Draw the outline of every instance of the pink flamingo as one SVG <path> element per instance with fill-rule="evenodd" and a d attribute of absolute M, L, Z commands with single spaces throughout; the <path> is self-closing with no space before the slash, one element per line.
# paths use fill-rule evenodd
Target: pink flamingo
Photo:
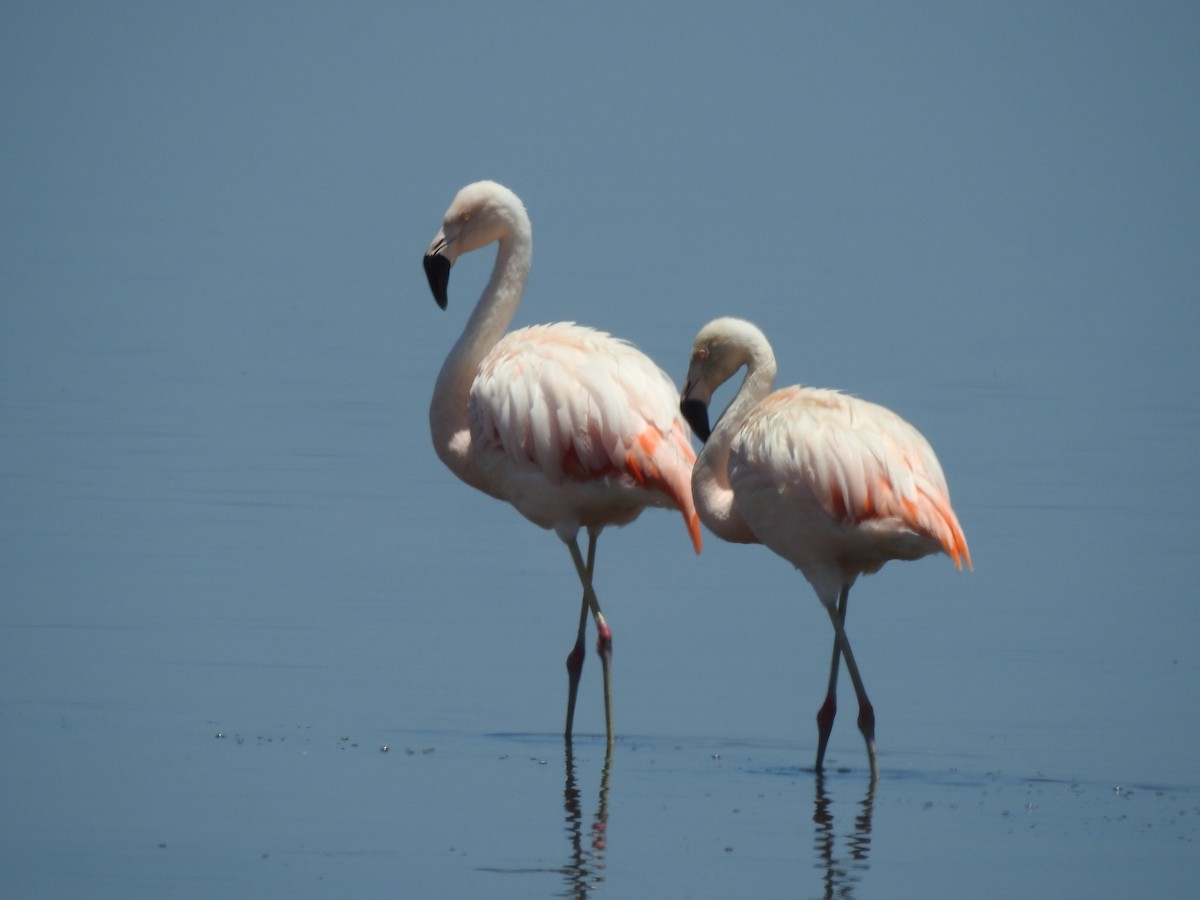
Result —
<path fill-rule="evenodd" d="M 434 447 L 441 460 L 464 482 L 512 505 L 531 522 L 555 532 L 568 548 L 583 588 L 577 642 L 567 658 L 569 689 L 565 736 L 571 737 L 577 690 L 585 653 L 584 640 L 588 610 L 595 620 L 603 672 L 607 741 L 611 748 L 613 733 L 610 667 L 613 638 L 595 594 L 592 580 L 597 539 L 604 526 L 628 524 L 648 506 L 680 509 L 698 554 L 702 539 L 689 481 L 695 458 L 672 380 L 639 350 L 605 333 L 569 323 L 532 326 L 504 334 L 522 298 L 531 262 L 532 230 L 526 211 L 515 193 L 492 181 L 482 181 L 464 187 L 455 198 L 423 260 L 435 301 L 445 309 L 450 268 L 459 256 L 497 241 L 498 249 L 491 276 L 463 332 L 443 364 L 435 386 L 429 414 Z M 589 533 L 586 563 L 576 540 L 581 527 Z"/>
<path fill-rule="evenodd" d="M 692 486 L 699 517 L 715 535 L 730 542 L 763 544 L 801 570 L 830 615 L 835 635 L 826 699 L 817 715 L 819 738 L 815 769 L 820 772 L 835 715 L 839 657 L 844 657 L 859 704 L 858 726 L 866 741 L 872 780 L 878 777 L 875 743 L 875 717 L 844 629 L 849 590 L 859 575 L 877 572 L 890 559 L 914 560 L 939 551 L 948 554 L 959 568 L 972 565 L 966 540 L 952 509 L 946 481 L 932 447 L 916 429 L 886 408 L 833 391 L 793 386 L 772 392 L 777 363 L 767 339 L 753 323 L 724 317 L 708 323 L 695 338 L 680 408 L 704 446 L 694 467 Z M 736 395 L 711 431 L 707 412 L 714 391 L 745 365 L 746 374 Z"/>

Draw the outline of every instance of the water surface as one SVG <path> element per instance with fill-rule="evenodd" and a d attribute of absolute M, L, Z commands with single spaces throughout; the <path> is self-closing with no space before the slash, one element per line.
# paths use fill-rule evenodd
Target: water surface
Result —
<path fill-rule="evenodd" d="M 1193 11 L 1071 10 L 762 12 L 679 17 L 563 10 L 541 18 L 376 8 L 215 7 L 211 14 L 135 4 L 5 12 L 0 227 L 0 894 L 7 896 L 586 896 L 812 896 L 1175 896 L 1195 887 L 1200 793 L 1193 752 L 1200 735 L 1194 454 L 1200 440 L 1195 165 L 1200 146 Z M 573 318 L 632 338 L 678 380 L 696 330 L 718 313 L 754 318 L 774 342 L 782 381 L 837 386 L 897 409 L 933 441 L 978 569 L 959 575 L 944 558 L 888 567 L 857 585 L 847 627 L 877 711 L 881 780 L 871 789 L 848 689 L 823 779 L 810 770 L 831 640 L 827 618 L 798 574 L 765 550 L 708 542 L 697 559 L 676 514 L 656 512 L 601 539 L 596 586 L 614 631 L 617 744 L 606 760 L 596 657 L 588 658 L 571 752 L 559 737 L 580 588 L 558 540 L 456 481 L 433 457 L 425 417 L 433 380 L 487 274 L 484 253 L 456 265 L 447 313 L 428 298 L 418 261 L 455 189 L 479 176 L 503 179 L 525 197 L 535 225 L 535 271 L 517 323 Z"/>

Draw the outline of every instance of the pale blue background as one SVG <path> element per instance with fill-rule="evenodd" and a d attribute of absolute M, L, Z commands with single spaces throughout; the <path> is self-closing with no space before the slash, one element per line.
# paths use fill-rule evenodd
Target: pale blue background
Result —
<path fill-rule="evenodd" d="M 614 896 L 824 896 L 1178 895 L 1196 885 L 1200 806 L 1196 575 L 1200 424 L 1200 9 L 1194 4 L 769 4 L 7 3 L 0 22 L 0 896 L 582 895 L 581 871 Z M 601 540 L 597 586 L 614 630 L 617 731 L 603 860 L 581 866 L 564 813 L 563 660 L 572 641 L 579 590 L 566 552 L 553 537 L 456 481 L 432 455 L 425 416 L 433 379 L 486 276 L 490 253 L 457 265 L 446 314 L 429 298 L 419 260 L 457 188 L 487 176 L 522 196 L 535 223 L 535 270 L 516 323 L 573 319 L 629 337 L 679 380 L 696 330 L 716 314 L 754 319 L 774 342 L 782 381 L 839 387 L 890 406 L 918 425 L 938 448 L 978 571 L 958 576 L 945 558 L 889 567 L 858 586 L 848 627 L 877 709 L 882 775 L 866 857 L 843 865 L 824 852 L 810 764 L 831 634 L 801 577 L 762 549 L 708 543 L 696 560 L 676 515 L 656 512 Z M 834 857 L 862 835 L 863 755 L 848 694 L 831 744 Z M 584 674 L 576 754 L 585 834 L 599 805 L 602 715 L 594 656 Z"/>

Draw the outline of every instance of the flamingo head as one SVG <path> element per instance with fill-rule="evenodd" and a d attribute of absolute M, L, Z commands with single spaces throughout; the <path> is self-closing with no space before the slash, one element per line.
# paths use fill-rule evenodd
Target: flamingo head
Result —
<path fill-rule="evenodd" d="M 423 262 L 426 276 L 435 300 L 442 309 L 447 308 L 449 272 L 458 257 L 496 241 L 502 242 L 514 235 L 522 236 L 528 242 L 531 231 L 528 216 L 519 198 L 509 189 L 493 181 L 479 181 L 461 189 L 445 214 L 442 226 L 426 251 Z"/>

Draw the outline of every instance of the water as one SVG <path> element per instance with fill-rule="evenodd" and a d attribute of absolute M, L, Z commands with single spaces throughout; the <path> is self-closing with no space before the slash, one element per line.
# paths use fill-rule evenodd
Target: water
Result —
<path fill-rule="evenodd" d="M 1192 751 L 1200 737 L 1194 450 L 1200 435 L 1195 197 L 1187 191 L 1197 143 L 1194 61 L 1174 40 L 1190 23 L 1110 9 L 1082 24 L 1025 10 L 1003 28 L 949 15 L 916 29 L 840 19 L 681 21 L 666 55 L 661 22 L 491 21 L 477 29 L 359 6 L 342 13 L 228 9 L 214 18 L 148 9 L 78 10 L 58 21 L 30 10 L 6 12 L 3 103 L 13 127 L 4 150 L 0 305 L 0 896 L 586 896 L 853 896 L 1178 896 L 1195 885 L 1200 792 Z M 696 329 L 717 313 L 755 318 L 775 343 L 782 381 L 839 386 L 897 409 L 929 435 L 944 465 L 977 568 L 961 575 L 943 558 L 891 565 L 857 585 L 847 627 L 877 711 L 881 780 L 872 792 L 847 690 L 823 780 L 810 770 L 831 639 L 827 618 L 800 577 L 766 550 L 707 542 L 697 559 L 676 514 L 654 512 L 600 540 L 596 586 L 614 631 L 617 744 L 606 760 L 597 658 L 586 661 L 572 753 L 559 735 L 580 588 L 558 541 L 456 481 L 431 453 L 425 417 L 432 381 L 486 275 L 486 258 L 456 265 L 448 313 L 435 309 L 418 262 L 456 188 L 484 175 L 508 180 L 529 202 L 535 230 L 535 272 L 519 323 L 572 318 L 629 336 L 679 379 Z M 513 86 L 558 124 L 535 140 L 498 111 L 496 85 Z M 592 93 L 579 105 L 546 73 L 570 58 Z M 630 47 L 632 68 L 614 70 L 592 40 Z M 534 42 L 511 64 L 484 36 Z M 902 48 L 961 74 L 947 81 Z M 1021 51 L 1020 73 L 988 66 Z M 710 44 L 733 60 L 713 74 Z M 904 142 L 929 133 L 936 155 Z"/>

